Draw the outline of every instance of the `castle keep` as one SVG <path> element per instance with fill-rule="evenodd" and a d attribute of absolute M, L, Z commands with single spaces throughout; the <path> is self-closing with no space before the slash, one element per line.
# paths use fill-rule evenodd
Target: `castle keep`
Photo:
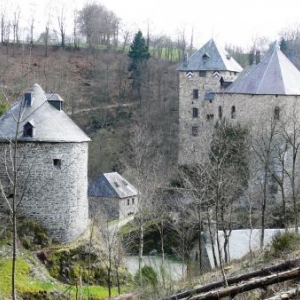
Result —
<path fill-rule="evenodd" d="M 13 186 L 11 181 L 13 173 L 13 158 L 16 154 L 17 178 L 17 204 L 18 216 L 36 220 L 46 228 L 50 236 L 58 242 L 63 243 L 71 241 L 80 235 L 86 228 L 88 221 L 87 176 L 88 144 L 90 140 L 85 134 L 63 111 L 63 100 L 58 94 L 46 94 L 39 85 L 35 84 L 17 102 L 11 109 L 0 118 L 0 170 L 1 188 L 0 209 L 9 212 L 8 206 L 12 198 Z M 13 151 L 15 142 L 17 140 L 17 152 Z"/>
<path fill-rule="evenodd" d="M 198 155 L 204 154 L 206 142 L 212 137 L 210 133 L 216 123 L 221 120 L 247 125 L 250 130 L 254 130 L 258 125 L 262 125 L 272 118 L 278 120 L 292 116 L 298 108 L 300 97 L 300 72 L 280 50 L 278 43 L 274 43 L 263 58 L 253 65 L 243 71 L 240 65 L 224 50 L 219 47 L 214 40 L 210 40 L 188 60 L 187 56 L 183 63 L 178 67 L 179 75 L 179 152 L 178 161 L 180 165 L 194 163 Z M 293 129 L 287 126 L 287 130 Z"/>
<path fill-rule="evenodd" d="M 184 62 L 178 67 L 179 75 L 179 156 L 178 160 L 180 165 L 192 163 L 196 155 L 202 151 L 203 144 L 203 139 L 208 131 L 210 131 L 218 115 L 215 111 L 215 104 L 216 92 L 221 91 L 221 82 L 223 87 L 234 81 L 242 70 L 242 68 L 228 53 L 220 48 L 214 40 L 209 40 L 202 48 L 192 55 L 190 59 L 185 57 Z"/>

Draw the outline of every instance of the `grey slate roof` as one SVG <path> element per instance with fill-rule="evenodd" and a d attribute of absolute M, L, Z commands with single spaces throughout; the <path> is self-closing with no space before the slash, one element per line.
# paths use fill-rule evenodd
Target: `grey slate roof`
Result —
<path fill-rule="evenodd" d="M 125 198 L 135 196 L 137 195 L 137 191 L 135 187 L 131 184 L 119 174 L 116 171 L 111 173 L 105 173 L 99 176 L 95 181 L 90 184 L 88 191 L 89 196 L 103 197 L 116 198 Z"/>
<path fill-rule="evenodd" d="M 259 64 L 252 66 L 240 74 L 240 76 L 224 91 L 227 93 L 256 94 L 263 95 L 269 94 L 286 95 L 300 95 L 300 72 L 293 64 L 280 50 L 280 48 L 277 42 L 275 42 Z"/>
<path fill-rule="evenodd" d="M 223 50 L 212 38 L 201 48 L 196 52 L 188 59 L 187 64 L 183 63 L 176 69 L 179 71 L 207 71 L 211 70 L 240 72 L 244 69 L 229 55 L 227 51 Z"/>
<path fill-rule="evenodd" d="M 24 104 L 24 97 L 20 98 L 9 111 L 4 114 L 0 119 L 0 141 L 4 141 L 13 140 L 15 136 L 17 125 L 18 115 L 21 107 L 22 112 L 18 134 L 18 141 L 25 141 L 56 142 L 86 142 L 91 140 L 62 110 L 59 110 L 49 103 L 47 98 L 51 98 L 51 94 L 47 95 L 38 84 L 35 84 L 27 91 L 32 93 L 33 101 L 31 106 Z M 27 137 L 23 136 L 23 126 L 29 122 L 33 125 L 34 133 L 32 137 Z M 57 100 L 61 99 L 59 95 L 54 94 Z"/>

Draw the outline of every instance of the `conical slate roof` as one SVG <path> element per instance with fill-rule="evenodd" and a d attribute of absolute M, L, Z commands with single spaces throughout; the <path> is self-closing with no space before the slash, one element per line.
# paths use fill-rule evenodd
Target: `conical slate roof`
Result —
<path fill-rule="evenodd" d="M 212 38 L 201 48 L 190 57 L 187 61 L 182 63 L 177 69 L 179 71 L 207 71 L 211 70 L 212 71 L 227 71 L 240 72 L 244 69 L 229 55 L 227 51 L 222 49 Z"/>
<path fill-rule="evenodd" d="M 286 56 L 281 51 L 277 41 L 270 48 L 268 52 L 259 64 L 253 66 L 247 70 L 246 70 L 236 79 L 237 80 L 224 91 L 227 93 L 259 94 L 262 95 L 272 94 L 283 95 L 300 95 L 300 72 Z"/>
<path fill-rule="evenodd" d="M 89 196 L 105 197 L 120 198 L 124 198 L 138 195 L 137 194 L 137 189 L 132 185 L 117 172 L 112 172 L 110 173 L 105 173 L 100 175 L 89 187 L 88 192 Z"/>
<path fill-rule="evenodd" d="M 19 119 L 18 140 L 20 141 L 59 142 L 86 142 L 91 140 L 65 113 L 50 104 L 48 100 L 62 100 L 58 95 L 46 94 L 38 84 L 34 84 L 25 94 L 30 94 L 31 104 L 26 103 L 26 96 L 21 97 L 10 110 L 5 113 L 0 119 L 0 141 L 7 141 L 14 140 L 16 134 L 18 121 Z M 32 136 L 24 136 L 24 125 L 27 126 L 33 126 L 33 132 Z M 20 118 L 19 115 L 20 109 L 21 111 Z"/>

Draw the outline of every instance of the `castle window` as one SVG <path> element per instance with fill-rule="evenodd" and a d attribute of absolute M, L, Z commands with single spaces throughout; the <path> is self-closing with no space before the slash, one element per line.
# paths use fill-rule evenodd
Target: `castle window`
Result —
<path fill-rule="evenodd" d="M 23 136 L 26 137 L 33 137 L 33 126 L 32 122 L 28 122 L 24 125 L 23 130 Z"/>
<path fill-rule="evenodd" d="M 202 56 L 202 59 L 206 61 L 207 60 L 208 60 L 210 56 L 209 55 L 208 53 L 204 53 Z"/>
<path fill-rule="evenodd" d="M 199 77 L 206 77 L 206 71 L 199 71 Z"/>
<path fill-rule="evenodd" d="M 222 119 L 223 114 L 223 110 L 222 106 L 219 106 L 218 111 L 219 119 Z"/>
<path fill-rule="evenodd" d="M 234 119 L 236 118 L 236 110 L 235 106 L 232 106 L 231 109 L 231 118 Z"/>
<path fill-rule="evenodd" d="M 279 120 L 280 118 L 280 109 L 277 105 L 274 110 L 274 118 L 275 120 Z"/>
<path fill-rule="evenodd" d="M 210 121 L 214 119 L 214 115 L 212 114 L 207 114 L 206 118 L 208 122 L 209 121 Z"/>
<path fill-rule="evenodd" d="M 130 199 L 127 199 L 127 204 L 129 207 L 130 203 Z"/>
<path fill-rule="evenodd" d="M 198 118 L 198 108 L 193 108 L 193 118 Z"/>
<path fill-rule="evenodd" d="M 198 99 L 199 97 L 199 93 L 198 89 L 194 89 L 193 92 L 193 99 Z"/>
<path fill-rule="evenodd" d="M 61 169 L 61 159 L 53 159 L 53 164 L 55 168 Z"/>
<path fill-rule="evenodd" d="M 193 126 L 192 129 L 192 134 L 193 136 L 197 136 L 198 134 L 198 126 Z"/>
<path fill-rule="evenodd" d="M 132 198 L 132 205 L 134 205 L 134 198 Z"/>

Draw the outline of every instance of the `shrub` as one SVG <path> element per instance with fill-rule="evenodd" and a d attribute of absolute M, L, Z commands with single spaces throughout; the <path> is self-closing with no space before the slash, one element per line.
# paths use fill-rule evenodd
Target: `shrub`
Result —
<path fill-rule="evenodd" d="M 158 277 L 156 271 L 151 266 L 147 265 L 146 265 L 142 267 L 141 272 L 142 280 L 142 284 L 146 284 L 156 287 L 158 283 Z M 141 284 L 140 281 L 140 275 L 138 271 L 137 272 L 135 275 L 135 282 Z"/>
<path fill-rule="evenodd" d="M 0 116 L 4 113 L 9 109 L 9 105 L 7 103 L 1 102 L 0 105 Z"/>
<path fill-rule="evenodd" d="M 282 253 L 292 251 L 297 249 L 299 245 L 300 241 L 300 237 L 297 233 L 293 232 L 288 232 L 280 233 L 282 232 L 278 232 L 273 236 L 271 244 L 271 251 L 272 251 L 274 255 L 278 255 Z"/>
<path fill-rule="evenodd" d="M 29 237 L 24 237 L 22 240 L 22 244 L 24 248 L 28 250 L 29 249 L 31 248 L 31 241 Z"/>

